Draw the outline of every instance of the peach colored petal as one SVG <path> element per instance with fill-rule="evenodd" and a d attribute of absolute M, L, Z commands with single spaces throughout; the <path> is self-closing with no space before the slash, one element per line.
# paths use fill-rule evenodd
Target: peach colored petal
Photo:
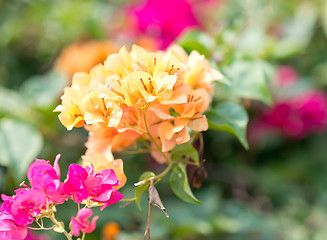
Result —
<path fill-rule="evenodd" d="M 197 115 L 193 117 L 195 118 L 193 119 L 190 121 L 189 121 L 187 126 L 193 130 L 196 131 L 206 131 L 208 128 L 208 123 L 206 117 L 200 114 Z"/>

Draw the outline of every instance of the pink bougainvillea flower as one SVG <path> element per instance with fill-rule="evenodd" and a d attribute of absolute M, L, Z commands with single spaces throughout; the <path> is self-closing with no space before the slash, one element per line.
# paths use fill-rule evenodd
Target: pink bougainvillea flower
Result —
<path fill-rule="evenodd" d="M 114 160 L 112 156 L 109 158 L 100 153 L 92 151 L 87 151 L 86 155 L 82 156 L 83 162 L 83 166 L 89 166 L 93 165 L 96 172 L 106 169 L 113 169 L 117 177 L 117 179 L 120 183 L 120 185 L 115 186 L 112 188 L 118 189 L 124 186 L 126 182 L 126 175 L 124 174 L 123 165 L 123 160 L 119 159 Z"/>
<path fill-rule="evenodd" d="M 38 215 L 45 205 L 46 203 L 46 198 L 45 194 L 41 191 L 36 189 L 19 189 L 15 190 L 16 195 L 13 198 L 10 208 L 10 213 L 13 217 L 15 221 L 16 224 L 21 225 L 26 225 L 30 224 L 34 221 L 33 216 L 34 216 Z"/>
<path fill-rule="evenodd" d="M 20 226 L 15 223 L 13 216 L 0 212 L 0 239 L 13 240 L 24 240 L 27 234 L 27 228 L 24 226 Z"/>
<path fill-rule="evenodd" d="M 58 162 L 60 158 L 61 154 L 58 154 L 55 160 L 53 168 L 49 161 L 43 160 L 38 159 L 30 165 L 27 172 L 27 176 L 32 188 L 41 190 L 45 193 L 48 199 L 56 203 L 60 203 L 64 202 L 68 197 L 60 193 L 62 183 L 60 183 L 60 170 Z"/>
<path fill-rule="evenodd" d="M 308 134 L 314 132 L 325 129 L 327 126 L 327 96 L 319 92 L 309 92 L 304 94 L 299 95 L 287 100 L 277 102 L 274 107 L 270 109 L 265 113 L 263 117 L 263 121 L 267 124 L 273 127 L 280 129 L 281 132 L 287 136 L 299 138 L 302 138 Z"/>
<path fill-rule="evenodd" d="M 107 188 L 102 188 L 100 193 L 94 198 L 90 199 L 97 202 L 104 203 L 100 208 L 100 210 L 102 210 L 107 207 L 123 199 L 123 195 L 117 190 L 112 188 L 105 190 Z"/>
<path fill-rule="evenodd" d="M 72 196 L 74 201 L 77 203 L 81 203 L 84 199 L 87 199 L 89 195 L 87 187 L 84 183 L 88 176 L 88 174 L 86 170 L 82 167 L 76 164 L 71 164 L 68 171 L 66 180 L 63 187 L 63 192 L 65 195 Z"/>
<path fill-rule="evenodd" d="M 78 236 L 80 235 L 80 231 L 84 233 L 89 233 L 93 232 L 96 226 L 96 222 L 98 218 L 98 216 L 95 216 L 91 221 L 91 222 L 87 219 L 92 216 L 93 212 L 91 209 L 87 208 L 84 208 L 78 211 L 76 218 L 74 217 L 71 218 L 71 225 L 72 231 L 74 236 Z"/>
<path fill-rule="evenodd" d="M 263 137 L 271 132 L 278 133 L 291 138 L 302 138 L 312 133 L 319 132 L 327 128 L 327 97 L 324 93 L 317 91 L 312 91 L 297 95 L 287 99 L 281 100 L 277 100 L 273 106 L 264 110 L 261 116 L 250 124 L 249 131 L 249 135 L 255 142 L 260 136 Z M 252 137 L 250 136 L 256 135 L 258 137 Z"/>
<path fill-rule="evenodd" d="M 288 87 L 292 85 L 297 81 L 298 77 L 298 75 L 296 71 L 292 67 L 284 65 L 280 66 L 279 66 L 276 73 L 276 79 L 278 86 L 283 87 Z"/>
<path fill-rule="evenodd" d="M 164 49 L 182 33 L 182 31 L 190 27 L 199 27 L 200 25 L 193 12 L 192 5 L 188 1 L 184 0 L 142 0 L 130 9 L 128 14 L 132 19 L 134 27 L 138 30 L 140 34 L 143 34 L 154 38 L 161 42 L 161 48 Z M 176 16 L 178 16 L 178 20 L 176 20 Z"/>

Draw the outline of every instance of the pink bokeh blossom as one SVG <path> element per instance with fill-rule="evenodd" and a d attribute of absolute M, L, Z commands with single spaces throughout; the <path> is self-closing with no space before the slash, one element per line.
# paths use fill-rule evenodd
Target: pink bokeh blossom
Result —
<path fill-rule="evenodd" d="M 249 125 L 249 141 L 256 142 L 272 132 L 280 134 L 290 138 L 301 139 L 312 133 L 318 133 L 327 129 L 327 95 L 319 91 L 310 91 L 282 100 L 276 100 L 273 106 L 268 108 L 264 109 L 261 115 Z"/>
<path fill-rule="evenodd" d="M 153 38 L 160 42 L 160 48 L 164 49 L 182 33 L 186 29 L 192 27 L 199 27 L 200 25 L 194 14 L 191 3 L 186 0 L 142 0 L 128 10 L 128 14 L 134 24 L 133 29 L 137 30 L 137 34 L 143 34 Z"/>

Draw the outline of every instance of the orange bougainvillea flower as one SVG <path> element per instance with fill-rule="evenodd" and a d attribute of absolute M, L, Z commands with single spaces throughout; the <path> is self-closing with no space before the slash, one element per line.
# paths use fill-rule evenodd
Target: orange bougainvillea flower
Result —
<path fill-rule="evenodd" d="M 115 240 L 120 232 L 121 228 L 120 225 L 115 222 L 109 222 L 107 223 L 106 223 L 102 230 L 102 235 L 101 239 L 104 240 Z"/>
<path fill-rule="evenodd" d="M 91 68 L 100 63 L 104 62 L 109 54 L 116 52 L 119 48 L 112 42 L 107 40 L 101 41 L 97 41 L 91 40 L 82 42 L 74 43 L 70 45 L 63 50 L 61 54 L 56 61 L 54 68 L 60 71 L 65 73 L 70 76 L 77 72 L 90 72 Z"/>
<path fill-rule="evenodd" d="M 188 57 L 184 50 L 180 46 L 175 45 L 169 49 L 180 61 L 184 61 L 187 68 L 183 73 L 182 76 L 183 81 L 191 87 L 195 89 L 202 88 L 206 89 L 208 92 L 212 92 L 212 82 L 215 80 L 219 80 L 223 78 L 223 76 L 218 70 L 211 68 L 210 64 L 205 58 L 205 56 L 201 55 L 196 51 L 192 51 Z"/>
<path fill-rule="evenodd" d="M 57 112 L 61 112 L 59 115 L 59 119 L 64 126 L 69 130 L 70 130 L 74 127 L 82 127 L 84 124 L 84 117 L 82 112 L 81 112 L 79 104 L 82 99 L 84 94 L 81 90 L 82 89 L 65 88 L 64 94 L 61 98 L 62 102 L 62 105 L 60 105 L 53 111 Z"/>
<path fill-rule="evenodd" d="M 116 128 L 112 127 L 108 127 L 102 123 L 93 124 L 85 127 L 89 132 L 88 142 L 87 140 L 86 146 L 88 150 L 98 152 L 103 154 L 107 156 L 109 152 L 113 152 L 120 151 L 134 144 L 136 139 L 140 137 L 142 134 L 132 129 L 124 128 L 126 129 L 119 129 L 120 133 Z"/>
<path fill-rule="evenodd" d="M 207 109 L 209 102 L 209 96 L 205 89 L 198 89 L 192 91 L 188 94 L 186 103 L 167 106 L 156 104 L 158 105 L 152 105 L 149 109 L 147 118 L 150 126 L 151 134 L 160 138 L 162 146 L 162 151 L 165 152 L 170 150 L 177 144 L 181 144 L 189 141 L 190 137 L 188 132 L 187 127 L 195 131 L 205 131 L 208 127 L 207 119 L 201 114 Z"/>
<path fill-rule="evenodd" d="M 208 61 L 201 55 L 194 50 L 189 57 L 181 47 L 174 46 L 165 51 L 149 52 L 138 46 L 134 45 L 129 52 L 125 46 L 116 53 L 109 55 L 104 63 L 94 66 L 89 73 L 76 73 L 73 78 L 71 87 L 67 87 L 62 98 L 62 104 L 55 109 L 60 112 L 59 119 L 65 127 L 70 130 L 74 127 L 80 127 L 86 124 L 86 129 L 90 132 L 87 144 L 87 151 L 83 162 L 92 163 L 95 167 L 106 166 L 114 160 L 112 152 L 120 151 L 134 144 L 139 139 L 155 141 L 162 148 L 157 151 L 168 153 L 177 144 L 181 144 L 190 140 L 190 131 L 207 131 L 208 124 L 204 113 L 208 107 L 209 101 L 209 92 L 212 91 L 211 82 L 222 77 L 218 71 L 211 68 Z M 157 155 L 154 151 L 153 155 Z"/>

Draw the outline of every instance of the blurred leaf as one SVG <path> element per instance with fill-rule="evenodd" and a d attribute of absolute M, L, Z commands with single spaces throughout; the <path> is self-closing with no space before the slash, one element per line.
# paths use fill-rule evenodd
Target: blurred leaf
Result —
<path fill-rule="evenodd" d="M 8 115 L 8 114 L 16 117 L 24 119 L 25 118 L 31 118 L 33 115 L 30 108 L 28 104 L 26 104 L 26 99 L 25 99 L 15 91 L 0 87 L 0 113 Z"/>
<path fill-rule="evenodd" d="M 274 51 L 274 56 L 279 58 L 283 58 L 288 57 L 296 53 L 301 51 L 307 45 L 310 40 L 312 36 L 317 17 L 317 13 L 316 9 L 313 4 L 308 1 L 305 1 L 298 5 L 295 15 L 293 19 L 292 19 L 283 26 L 283 37 L 275 44 Z"/>
<path fill-rule="evenodd" d="M 316 65 L 313 69 L 313 74 L 315 78 L 316 82 L 316 84 L 323 86 L 326 86 L 327 84 L 327 60 Z"/>
<path fill-rule="evenodd" d="M 183 158 L 188 159 L 186 158 L 190 158 L 193 160 L 197 163 L 199 163 L 199 157 L 198 152 L 193 146 L 190 142 L 189 142 L 182 144 L 178 144 L 171 150 L 172 160 L 174 161 L 179 160 Z"/>
<path fill-rule="evenodd" d="M 186 32 L 178 41 L 177 44 L 184 48 L 186 51 L 190 52 L 194 50 L 198 51 L 199 53 L 204 55 L 208 57 L 212 51 L 213 47 L 214 49 L 215 44 L 214 40 L 207 34 L 204 33 L 196 30 Z"/>
<path fill-rule="evenodd" d="M 175 164 L 172 170 L 172 172 L 170 176 L 170 185 L 175 195 L 179 197 L 181 199 L 187 202 L 197 204 L 204 204 L 197 199 L 196 199 L 192 192 L 188 181 L 185 164 L 181 163 L 176 163 L 178 164 Z"/>
<path fill-rule="evenodd" d="M 324 32 L 327 38 L 327 1 L 324 1 L 323 4 L 322 8 L 321 15 L 323 26 Z"/>
<path fill-rule="evenodd" d="M 139 209 L 141 209 L 140 201 L 143 194 L 148 188 L 150 183 L 148 182 L 146 183 L 141 185 L 135 188 L 135 201 Z M 140 176 L 139 181 L 140 181 L 151 178 L 151 177 L 155 177 L 155 174 L 152 172 L 145 172 Z"/>
<path fill-rule="evenodd" d="M 224 69 L 223 73 L 227 79 L 229 79 L 231 83 L 230 85 L 224 85 L 222 88 L 217 90 L 219 91 L 216 95 L 223 98 L 247 98 L 252 99 L 259 100 L 267 104 L 271 104 L 271 99 L 269 91 L 267 85 L 267 75 L 270 75 L 271 72 L 268 64 L 260 61 L 251 61 L 239 60 L 234 62 L 229 66 Z"/>
<path fill-rule="evenodd" d="M 59 98 L 64 88 L 68 82 L 64 75 L 55 72 L 51 72 L 46 75 L 35 76 L 25 81 L 21 87 L 20 91 L 22 95 L 26 97 L 32 105 L 37 107 L 44 108 L 51 107 Z"/>
<path fill-rule="evenodd" d="M 43 143 L 43 139 L 41 135 L 35 128 L 28 124 L 20 121 L 8 119 L 3 119 L 0 123 L 0 164 L 9 167 L 14 173 L 17 177 L 18 180 L 22 180 L 26 176 L 26 172 L 28 167 L 33 159 L 38 155 L 42 147 Z"/>
<path fill-rule="evenodd" d="M 223 78 L 215 80 L 215 82 L 218 82 L 224 84 L 229 85 L 232 83 L 228 80 L 230 79 L 227 79 L 223 74 Z M 219 68 L 217 63 L 213 61 L 210 62 L 211 67 L 215 69 L 220 72 L 221 72 L 221 69 Z"/>
<path fill-rule="evenodd" d="M 217 105 L 205 115 L 208 119 L 209 129 L 217 130 L 225 132 L 232 134 L 238 138 L 238 139 L 245 148 L 248 149 L 248 145 L 246 137 L 246 129 L 248 121 L 248 115 L 245 109 L 240 105 L 234 103 L 226 102 Z"/>

